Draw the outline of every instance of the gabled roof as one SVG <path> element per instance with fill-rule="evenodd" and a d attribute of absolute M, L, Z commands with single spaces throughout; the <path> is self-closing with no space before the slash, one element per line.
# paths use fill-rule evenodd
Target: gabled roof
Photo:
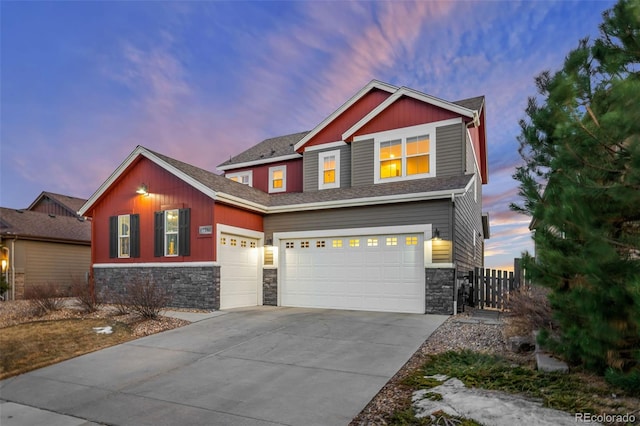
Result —
<path fill-rule="evenodd" d="M 215 200 L 228 204 L 262 213 L 275 213 L 289 211 L 332 208 L 395 202 L 415 201 L 442 198 L 448 198 L 453 194 L 461 194 L 467 191 L 472 175 L 421 179 L 378 185 L 374 184 L 349 188 L 335 189 L 297 193 L 269 194 L 254 188 L 231 180 L 227 178 L 150 150 L 139 145 L 99 188 L 79 211 L 82 216 L 99 200 L 129 167 L 141 157 L 146 158 L 173 175 Z"/>
<path fill-rule="evenodd" d="M 398 90 L 398 87 L 377 80 L 373 80 L 359 91 L 351 98 L 335 111 L 319 124 L 295 145 L 295 150 L 297 151 L 301 148 L 312 138 L 331 123 L 344 112 L 373 89 L 377 89 L 385 91 L 391 94 Z"/>
<path fill-rule="evenodd" d="M 37 204 L 44 200 L 49 199 L 74 215 L 77 215 L 78 210 L 85 204 L 87 200 L 75 197 L 43 191 L 31 204 L 26 210 L 31 210 L 35 208 Z"/>
<path fill-rule="evenodd" d="M 125 173 L 128 167 L 141 157 L 145 157 L 157 165 L 213 199 L 222 201 L 240 207 L 263 211 L 268 202 L 269 195 L 257 189 L 238 183 L 219 175 L 150 150 L 142 146 L 137 146 L 134 150 L 89 199 L 78 212 L 83 215 L 90 209 L 121 175 Z"/>
<path fill-rule="evenodd" d="M 473 119 L 477 116 L 478 112 L 470 109 L 461 105 L 443 100 L 406 87 L 402 87 L 395 91 L 392 95 L 371 111 L 360 120 L 342 134 L 342 140 L 347 140 L 360 129 L 397 101 L 404 96 L 410 97 L 417 100 L 445 109 L 449 110 L 466 117 Z"/>
<path fill-rule="evenodd" d="M 267 139 L 241 153 L 216 167 L 220 170 L 250 166 L 298 158 L 303 157 L 295 151 L 294 146 L 298 142 L 310 132 L 308 131 L 277 137 Z"/>
<path fill-rule="evenodd" d="M 91 241 L 91 223 L 81 218 L 48 214 L 35 211 L 0 208 L 0 233 L 3 237 L 46 241 L 65 242 L 74 242 L 89 245 Z"/>

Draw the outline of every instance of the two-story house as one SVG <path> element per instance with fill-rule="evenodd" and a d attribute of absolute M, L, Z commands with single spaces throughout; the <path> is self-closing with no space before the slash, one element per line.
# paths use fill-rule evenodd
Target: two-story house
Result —
<path fill-rule="evenodd" d="M 175 306 L 217 309 L 266 304 L 273 305 L 421 313 L 453 313 L 455 308 L 455 282 L 475 266 L 483 266 L 484 239 L 488 234 L 488 219 L 482 215 L 482 185 L 488 181 L 484 97 L 448 102 L 408 88 L 372 81 L 311 131 L 267 139 L 218 166 L 224 177 L 138 146 L 79 211 L 93 220 L 93 272 L 97 288 L 117 288 L 134 279 L 151 279 L 171 289 Z"/>

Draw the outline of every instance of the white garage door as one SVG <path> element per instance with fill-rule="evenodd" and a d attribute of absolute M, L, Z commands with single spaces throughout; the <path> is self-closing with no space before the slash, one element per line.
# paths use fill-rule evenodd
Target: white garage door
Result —
<path fill-rule="evenodd" d="M 425 313 L 425 280 L 423 246 L 424 234 L 400 234 L 396 235 L 378 235 L 281 240 L 280 248 L 281 258 L 281 305 L 288 306 L 330 308 L 398 312 Z"/>
<path fill-rule="evenodd" d="M 220 305 L 221 309 L 248 306 L 256 306 L 258 302 L 258 290 L 259 276 L 257 239 L 222 233 L 220 237 L 218 259 L 221 266 L 220 291 Z"/>

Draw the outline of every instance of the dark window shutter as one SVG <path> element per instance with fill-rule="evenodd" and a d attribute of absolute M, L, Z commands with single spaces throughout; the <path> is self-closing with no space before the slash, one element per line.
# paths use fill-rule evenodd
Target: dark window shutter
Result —
<path fill-rule="evenodd" d="M 140 257 L 140 214 L 131 214 L 130 217 L 130 257 Z"/>
<path fill-rule="evenodd" d="M 164 254 L 164 212 L 160 211 L 161 212 L 155 212 L 154 223 L 154 257 L 162 257 Z"/>
<path fill-rule="evenodd" d="M 178 247 L 178 254 L 181 256 L 190 256 L 190 209 L 189 208 L 185 209 L 179 209 L 179 216 Z"/>
<path fill-rule="evenodd" d="M 118 258 L 118 216 L 110 216 L 109 219 L 109 258 Z"/>

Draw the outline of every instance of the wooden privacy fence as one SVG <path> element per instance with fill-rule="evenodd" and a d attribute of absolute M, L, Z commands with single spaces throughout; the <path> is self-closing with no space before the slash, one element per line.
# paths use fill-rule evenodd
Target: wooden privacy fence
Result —
<path fill-rule="evenodd" d="M 482 309 L 497 309 L 504 310 L 509 292 L 519 288 L 521 281 L 519 274 L 515 275 L 514 272 L 491 269 L 476 268 L 469 272 L 469 285 L 470 283 L 469 305 Z"/>

